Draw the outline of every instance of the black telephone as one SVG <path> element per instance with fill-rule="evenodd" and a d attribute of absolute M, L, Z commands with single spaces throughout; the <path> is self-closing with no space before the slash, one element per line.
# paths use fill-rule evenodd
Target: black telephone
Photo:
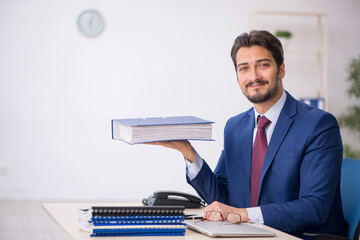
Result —
<path fill-rule="evenodd" d="M 147 198 L 143 199 L 143 201 L 142 201 L 144 205 L 153 206 L 183 206 L 186 208 L 200 208 L 206 205 L 204 201 L 203 201 L 199 198 L 197 196 L 185 193 L 174 191 L 157 191 L 159 192 L 155 192 Z"/>

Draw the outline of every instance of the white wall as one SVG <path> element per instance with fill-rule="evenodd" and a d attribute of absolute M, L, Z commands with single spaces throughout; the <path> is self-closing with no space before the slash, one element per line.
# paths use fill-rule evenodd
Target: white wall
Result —
<path fill-rule="evenodd" d="M 251 106 L 243 96 L 236 83 L 235 74 L 229 54 L 233 41 L 238 34 L 249 29 L 249 12 L 256 10 L 304 11 L 329 13 L 329 110 L 336 115 L 342 113 L 348 104 L 356 102 L 347 98 L 346 67 L 350 59 L 360 53 L 360 34 L 358 30 L 360 2 L 355 0 L 316 0 L 310 1 L 262 0 L 258 1 L 158 0 L 57 1 L 35 0 L 0 0 L 0 199 L 123 200 L 139 201 L 157 189 L 170 189 L 195 193 L 185 182 L 184 162 L 180 154 L 174 151 L 154 146 L 137 145 L 133 146 L 111 139 L 110 120 L 114 118 L 186 115 L 194 115 L 215 121 L 214 130 L 215 142 L 197 142 L 193 143 L 203 158 L 214 168 L 222 148 L 223 127 L 229 117 L 247 109 Z M 106 29 L 99 37 L 92 39 L 84 38 L 75 27 L 78 14 L 89 8 L 96 9 L 102 13 L 106 22 Z M 285 86 L 294 96 L 299 97 L 297 89 L 302 83 L 297 80 L 285 78 Z M 290 68 L 299 69 L 309 75 L 313 74 L 300 63 Z"/>

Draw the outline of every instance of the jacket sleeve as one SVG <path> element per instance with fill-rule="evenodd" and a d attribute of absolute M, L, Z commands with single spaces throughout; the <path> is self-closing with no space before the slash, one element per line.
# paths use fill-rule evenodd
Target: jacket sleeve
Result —
<path fill-rule="evenodd" d="M 218 163 L 214 173 L 212 171 L 206 162 L 204 161 L 203 165 L 200 171 L 194 179 L 190 180 L 188 176 L 186 176 L 188 183 L 196 190 L 199 195 L 205 202 L 209 204 L 215 201 L 221 202 L 225 204 L 229 204 L 228 196 L 227 183 L 227 177 L 225 162 L 225 155 L 223 150 Z"/>

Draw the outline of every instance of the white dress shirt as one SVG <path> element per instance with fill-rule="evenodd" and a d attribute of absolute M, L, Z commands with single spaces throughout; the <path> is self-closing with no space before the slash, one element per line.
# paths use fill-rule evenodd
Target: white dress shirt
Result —
<path fill-rule="evenodd" d="M 282 109 L 286 100 L 286 95 L 285 90 L 280 99 L 263 115 L 272 122 L 265 128 L 267 139 L 268 144 L 269 144 L 279 116 Z M 197 152 L 195 154 L 195 161 L 192 163 L 186 160 L 185 159 L 186 165 L 186 171 L 187 175 L 191 180 L 195 178 L 201 169 L 204 160 L 199 156 Z M 248 216 L 251 222 L 264 224 L 263 216 L 261 211 L 261 207 L 252 207 L 247 208 Z M 255 124 L 253 138 L 254 143 L 257 131 L 257 118 L 259 114 L 254 107 L 255 120 Z"/>

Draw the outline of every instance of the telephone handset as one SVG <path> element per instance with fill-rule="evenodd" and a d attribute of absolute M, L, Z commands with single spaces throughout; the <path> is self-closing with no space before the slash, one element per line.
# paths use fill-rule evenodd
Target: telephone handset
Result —
<path fill-rule="evenodd" d="M 153 206 L 185 206 L 185 208 L 200 208 L 203 206 L 205 206 L 205 202 L 203 201 L 199 198 L 197 196 L 181 192 L 173 191 L 157 191 L 159 192 L 155 192 L 147 198 L 143 199 L 143 203 L 144 205 Z"/>

